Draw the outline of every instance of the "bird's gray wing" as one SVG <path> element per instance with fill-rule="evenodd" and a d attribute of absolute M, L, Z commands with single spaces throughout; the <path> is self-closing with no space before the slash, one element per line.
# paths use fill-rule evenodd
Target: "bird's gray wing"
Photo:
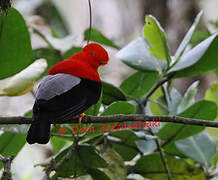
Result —
<path fill-rule="evenodd" d="M 36 99 L 41 100 L 49 100 L 58 95 L 60 95 L 68 91 L 81 82 L 81 79 L 78 77 L 72 75 L 59 73 L 59 74 L 52 75 L 48 75 L 42 79 L 40 83 L 36 92 Z"/>

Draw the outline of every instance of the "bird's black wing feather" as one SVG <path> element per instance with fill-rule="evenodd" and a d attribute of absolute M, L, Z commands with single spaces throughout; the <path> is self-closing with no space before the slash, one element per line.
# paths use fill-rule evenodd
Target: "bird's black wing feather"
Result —
<path fill-rule="evenodd" d="M 101 90 L 102 86 L 100 82 L 94 81 L 87 79 L 79 78 L 71 75 L 67 76 L 67 79 L 63 79 L 66 77 L 65 74 L 61 74 L 59 79 L 54 79 L 51 77 L 44 79 L 37 90 L 36 99 L 33 109 L 33 122 L 28 132 L 27 142 L 31 144 L 36 143 L 45 144 L 49 141 L 50 135 L 50 124 L 59 121 L 63 122 L 73 117 L 82 113 L 86 110 L 92 105 L 97 103 L 99 99 L 101 94 Z M 62 82 L 71 82 L 71 85 L 67 84 L 67 85 Z"/>
<path fill-rule="evenodd" d="M 56 121 L 64 121 L 69 119 L 76 115 L 78 115 L 82 113 L 86 110 L 92 105 L 97 103 L 100 97 L 101 91 L 101 83 L 99 82 L 81 78 L 81 79 L 80 83 L 73 87 L 69 90 L 48 100 L 41 99 L 37 99 L 34 106 L 34 110 L 35 112 L 39 112 L 45 114 L 51 122 L 52 123 Z"/>

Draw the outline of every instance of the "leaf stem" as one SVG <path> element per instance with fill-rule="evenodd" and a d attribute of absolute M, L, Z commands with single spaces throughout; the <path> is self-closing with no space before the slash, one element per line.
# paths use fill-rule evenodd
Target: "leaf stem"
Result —
<path fill-rule="evenodd" d="M 89 29 L 87 41 L 87 45 L 88 45 L 91 37 L 92 23 L 92 11 L 91 0 L 88 0 L 89 6 L 89 17 L 90 23 L 89 21 L 90 25 L 89 23 Z"/>
<path fill-rule="evenodd" d="M 161 147 L 160 143 L 158 139 L 154 139 L 155 142 L 157 146 L 158 151 L 159 151 L 162 162 L 165 170 L 168 176 L 168 180 L 172 180 L 172 175 L 167 164 L 167 158 L 166 160 L 165 155 Z M 149 130 L 149 131 L 152 136 L 156 136 L 155 135 L 152 131 L 150 127 Z"/>
<path fill-rule="evenodd" d="M 33 28 L 33 32 L 38 35 L 38 36 L 44 40 L 51 49 L 55 49 L 53 45 L 49 42 L 45 35 L 43 34 L 35 28 L 31 27 Z"/>

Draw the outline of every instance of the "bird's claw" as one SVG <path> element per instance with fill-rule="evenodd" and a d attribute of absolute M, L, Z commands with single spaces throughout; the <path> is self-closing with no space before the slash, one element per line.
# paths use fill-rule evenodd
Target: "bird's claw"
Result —
<path fill-rule="evenodd" d="M 79 119 L 78 120 L 80 126 L 82 122 L 82 118 L 86 115 L 83 113 L 79 115 Z"/>

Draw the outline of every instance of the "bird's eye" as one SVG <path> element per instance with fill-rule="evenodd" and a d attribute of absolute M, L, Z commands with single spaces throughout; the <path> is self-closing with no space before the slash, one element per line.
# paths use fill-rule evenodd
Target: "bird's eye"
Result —
<path fill-rule="evenodd" d="M 96 55 L 94 53 L 90 53 L 92 54 L 90 55 L 94 57 Z"/>

